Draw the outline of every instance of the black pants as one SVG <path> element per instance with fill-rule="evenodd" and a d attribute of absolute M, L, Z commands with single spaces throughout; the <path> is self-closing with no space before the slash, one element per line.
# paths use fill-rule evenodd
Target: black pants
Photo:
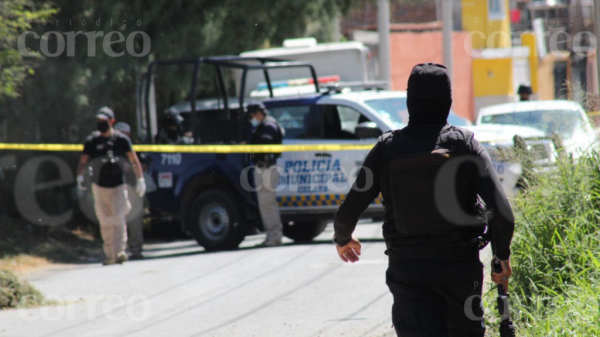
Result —
<path fill-rule="evenodd" d="M 478 261 L 409 260 L 391 263 L 387 271 L 387 284 L 394 297 L 394 304 L 392 310 L 392 318 L 398 337 L 484 337 L 485 329 L 483 322 L 483 309 L 481 300 L 483 277 L 483 265 Z"/>

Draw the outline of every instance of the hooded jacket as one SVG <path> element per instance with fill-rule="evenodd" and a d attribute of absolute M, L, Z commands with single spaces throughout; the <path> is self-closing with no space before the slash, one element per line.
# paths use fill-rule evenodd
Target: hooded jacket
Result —
<path fill-rule="evenodd" d="M 453 234 L 426 235 L 410 237 L 400 237 L 393 217 L 393 193 L 391 186 L 389 171 L 389 154 L 386 149 L 390 145 L 403 148 L 403 155 L 418 154 L 432 149 L 439 137 L 441 132 L 447 125 L 447 119 L 452 101 L 450 82 L 447 72 L 443 66 L 429 63 L 417 65 L 413 70 L 408 82 L 408 96 L 409 122 L 407 127 L 398 132 L 391 131 L 383 135 L 367 156 L 352 188 L 337 212 L 334 222 L 336 242 L 346 242 L 355 228 L 358 219 L 375 198 L 381 193 L 386 216 L 383 226 L 383 235 L 387 242 L 393 242 L 395 249 L 389 252 L 391 262 L 398 260 L 423 259 L 457 260 L 478 259 L 478 247 L 465 246 L 465 231 L 458 231 Z M 514 229 L 514 218 L 510 205 L 487 152 L 474 138 L 470 144 L 469 153 L 480 161 L 484 171 L 473 176 L 473 185 L 478 195 L 485 203 L 491 214 L 488 220 L 488 224 L 492 232 L 497 257 L 504 260 L 510 257 L 510 244 Z M 424 205 L 429 208 L 436 205 Z"/>

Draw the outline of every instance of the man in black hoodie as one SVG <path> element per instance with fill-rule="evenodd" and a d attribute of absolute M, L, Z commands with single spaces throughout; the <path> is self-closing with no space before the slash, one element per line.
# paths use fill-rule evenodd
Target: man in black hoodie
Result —
<path fill-rule="evenodd" d="M 353 187 L 340 207 L 334 221 L 334 238 L 340 258 L 346 263 L 359 261 L 361 243 L 352 235 L 359 217 L 372 201 L 381 193 L 384 201 L 385 213 L 383 232 L 389 257 L 387 284 L 394 297 L 392 318 L 398 336 L 484 336 L 482 299 L 483 267 L 479 259 L 479 252 L 486 228 L 483 218 L 483 202 L 489 212 L 488 226 L 495 249 L 495 258 L 501 261 L 503 273 L 492 273 L 493 281 L 506 287 L 512 271 L 509 263 L 510 245 L 514 228 L 514 218 L 510 205 L 494 170 L 489 156 L 470 131 L 449 125 L 447 120 L 452 102 L 450 78 L 444 66 L 428 63 L 415 66 L 408 81 L 407 103 L 409 114 L 408 127 L 384 133 L 368 155 Z"/>

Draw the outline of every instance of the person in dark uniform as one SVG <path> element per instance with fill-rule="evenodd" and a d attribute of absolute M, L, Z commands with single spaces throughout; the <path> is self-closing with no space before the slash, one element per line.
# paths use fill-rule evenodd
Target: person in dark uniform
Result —
<path fill-rule="evenodd" d="M 355 183 L 335 216 L 334 225 L 334 240 L 340 258 L 345 262 L 358 262 L 362 245 L 352 234 L 362 213 L 381 192 L 384 201 L 385 217 L 383 232 L 389 258 L 389 265 L 386 276 L 388 286 L 394 298 L 392 320 L 398 336 L 484 336 L 482 300 L 483 267 L 478 257 L 486 228 L 482 206 L 484 202 L 490 214 L 488 224 L 496 259 L 500 260 L 503 268 L 502 273 L 492 273 L 493 281 L 506 287 L 512 271 L 509 262 L 511 241 L 514 229 L 514 218 L 510 205 L 494 170 L 489 155 L 469 131 L 448 124 L 447 120 L 452 102 L 450 79 L 444 66 L 428 63 L 415 66 L 409 78 L 407 100 L 410 121 L 405 128 L 384 133 L 366 158 Z"/>
<path fill-rule="evenodd" d="M 146 186 L 141 165 L 128 137 L 119 131 L 112 129 L 116 119 L 114 113 L 109 107 L 103 107 L 96 114 L 97 129 L 86 139 L 77 172 L 77 182 L 80 189 L 85 190 L 84 183 L 84 174 L 89 164 L 92 169 L 92 190 L 94 197 L 94 208 L 100 224 L 101 234 L 104 243 L 103 247 L 106 258 L 102 265 L 110 265 L 127 261 L 128 257 L 125 251 L 127 238 L 126 229 L 126 215 L 132 210 L 124 177 L 124 168 L 127 161 L 130 163 L 137 179 L 135 192 L 141 197 L 146 193 Z"/>
<path fill-rule="evenodd" d="M 276 196 L 276 189 L 279 183 L 279 172 L 276 166 L 277 159 L 280 157 L 280 153 L 252 153 L 251 160 L 255 165 L 254 176 L 259 209 L 263 225 L 267 235 L 266 240 L 258 246 L 263 247 L 270 247 L 282 245 L 282 241 L 283 233 L 279 207 Z M 284 132 L 282 127 L 278 125 L 276 120 L 272 117 L 268 115 L 268 111 L 262 103 L 252 104 L 247 107 L 247 115 L 254 130 L 250 139 L 249 144 L 259 144 L 266 145 L 282 143 Z"/>
<path fill-rule="evenodd" d="M 532 93 L 533 95 L 532 89 L 530 86 L 523 84 L 521 85 L 520 85 L 518 89 L 518 93 L 520 101 L 530 101 L 531 97 Z"/>
<path fill-rule="evenodd" d="M 185 143 L 183 138 L 184 134 L 183 125 L 182 126 L 183 119 L 177 112 L 168 110 L 165 115 L 161 122 L 161 127 L 158 133 L 155 138 L 156 142 L 160 144 L 168 144 L 170 145 L 181 144 Z"/>

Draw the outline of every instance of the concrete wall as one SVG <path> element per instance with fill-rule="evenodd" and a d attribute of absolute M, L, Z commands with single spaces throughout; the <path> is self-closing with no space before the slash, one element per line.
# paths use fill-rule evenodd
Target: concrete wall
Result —
<path fill-rule="evenodd" d="M 410 33 L 390 33 L 392 89 L 405 91 L 407 87 L 407 81 L 412 69 L 416 64 L 430 62 L 443 64 L 442 32 Z M 475 116 L 473 93 L 473 83 L 471 50 L 469 45 L 465 46 L 466 32 L 453 32 L 453 104 L 452 109 L 459 115 L 473 121 Z"/>

